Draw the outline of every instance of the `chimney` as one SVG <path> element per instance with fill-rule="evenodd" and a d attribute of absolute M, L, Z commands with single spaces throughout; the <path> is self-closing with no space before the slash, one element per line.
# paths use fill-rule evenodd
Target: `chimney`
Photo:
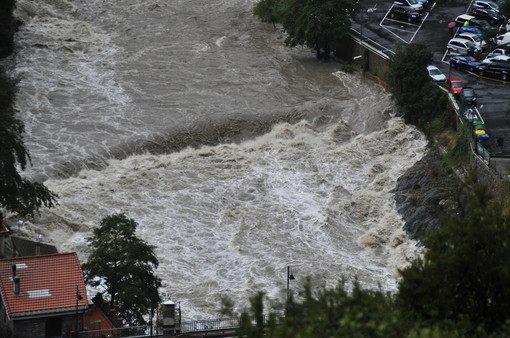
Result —
<path fill-rule="evenodd" d="M 19 295 L 20 293 L 20 278 L 18 277 L 14 277 L 14 293 L 15 295 Z"/>
<path fill-rule="evenodd" d="M 41 253 L 41 249 L 40 244 L 38 241 L 35 248 L 35 255 L 40 255 Z"/>
<path fill-rule="evenodd" d="M 14 284 L 14 293 L 15 295 L 19 295 L 20 293 L 20 278 L 16 276 L 16 264 L 12 264 L 12 276 Z"/>

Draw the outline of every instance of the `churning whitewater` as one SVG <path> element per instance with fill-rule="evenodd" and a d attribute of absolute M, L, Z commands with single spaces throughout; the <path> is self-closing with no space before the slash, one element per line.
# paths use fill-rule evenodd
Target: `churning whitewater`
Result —
<path fill-rule="evenodd" d="M 76 251 L 84 262 L 88 252 L 85 239 L 106 215 L 122 212 L 139 223 L 138 235 L 157 248 L 163 297 L 181 303 L 184 320 L 218 317 L 221 297 L 228 295 L 241 310 L 255 292 L 264 291 L 271 299 L 284 301 L 287 266 L 291 266 L 296 279 L 290 286 L 297 290 L 312 275 L 318 286 L 335 287 L 340 279 L 357 277 L 364 287 L 395 290 L 398 269 L 418 254 L 417 244 L 406 237 L 391 192 L 398 178 L 425 154 L 426 141 L 422 134 L 394 116 L 390 96 L 383 89 L 356 76 L 342 72 L 337 62 L 319 63 L 309 50 L 284 48 L 282 32 L 253 18 L 253 0 L 117 1 L 18 0 L 17 14 L 21 22 L 13 74 L 21 78 L 18 106 L 27 131 L 26 138 L 34 166 L 26 173 L 44 183 L 59 196 L 59 205 L 26 222 L 20 232 L 30 237 L 42 234 L 44 241 L 56 245 L 59 251 Z"/>

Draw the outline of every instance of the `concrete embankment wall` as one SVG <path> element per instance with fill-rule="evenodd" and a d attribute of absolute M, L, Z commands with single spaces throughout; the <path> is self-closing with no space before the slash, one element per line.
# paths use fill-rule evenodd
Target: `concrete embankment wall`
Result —
<path fill-rule="evenodd" d="M 350 35 L 344 39 L 335 51 L 335 55 L 344 60 L 350 62 L 352 62 L 355 67 L 358 67 L 365 73 L 363 74 L 378 83 L 389 89 L 388 81 L 389 67 L 389 56 L 393 54 L 393 52 L 377 44 L 362 37 L 357 37 L 354 35 Z"/>

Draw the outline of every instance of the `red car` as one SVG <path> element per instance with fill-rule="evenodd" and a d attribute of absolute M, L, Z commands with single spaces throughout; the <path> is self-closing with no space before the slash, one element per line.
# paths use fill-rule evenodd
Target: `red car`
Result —
<path fill-rule="evenodd" d="M 448 90 L 450 92 L 456 96 L 460 95 L 460 92 L 461 94 L 463 88 L 462 81 L 458 78 L 448 78 L 444 83 L 444 85 Z"/>

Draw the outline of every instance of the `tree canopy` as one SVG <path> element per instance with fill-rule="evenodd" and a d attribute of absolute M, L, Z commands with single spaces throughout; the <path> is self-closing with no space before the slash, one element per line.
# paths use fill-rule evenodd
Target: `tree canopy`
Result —
<path fill-rule="evenodd" d="M 5 208 L 9 211 L 18 213 L 22 216 L 32 214 L 37 211 L 43 206 L 50 207 L 54 206 L 56 195 L 47 189 L 42 183 L 32 182 L 21 176 L 19 169 L 25 170 L 30 161 L 29 153 L 24 144 L 24 126 L 23 122 L 16 118 L 15 99 L 16 101 L 17 86 L 16 81 L 10 78 L 2 67 L 0 67 L 0 206 Z"/>
<path fill-rule="evenodd" d="M 424 238 L 424 243 L 427 248 L 424 258 L 416 261 L 402 273 L 403 278 L 399 286 L 398 298 L 403 307 L 412 317 L 428 322 L 450 321 L 459 324 L 473 332 L 481 328 L 491 333 L 510 319 L 510 290 L 507 286 L 510 282 L 510 217 L 500 203 L 495 203 L 486 186 L 477 184 L 472 192 L 462 191 L 464 202 L 458 215 L 443 219 L 439 228 Z"/>
<path fill-rule="evenodd" d="M 0 6 L 0 58 L 6 57 L 12 52 L 14 45 L 14 34 L 16 27 L 15 18 L 14 20 L 13 11 L 15 7 L 15 0 L 3 0 Z"/>
<path fill-rule="evenodd" d="M 255 7 L 254 12 L 262 21 L 276 23 L 281 23 L 287 35 L 285 41 L 286 45 L 293 47 L 299 45 L 303 45 L 315 49 L 318 57 L 321 55 L 329 56 L 333 44 L 339 41 L 348 34 L 351 23 L 349 16 L 357 13 L 361 8 L 358 2 L 350 0 L 260 0 Z"/>
<path fill-rule="evenodd" d="M 137 224 L 133 219 L 129 219 L 123 214 L 114 214 L 103 219 L 99 227 L 93 230 L 93 236 L 87 239 L 92 251 L 87 261 L 83 266 L 86 281 L 93 286 L 103 286 L 110 297 L 111 305 L 116 307 L 122 315 L 127 324 L 134 325 L 146 323 L 143 316 L 153 312 L 160 301 L 160 297 L 158 289 L 161 285 L 161 280 L 154 274 L 159 262 L 154 252 L 154 247 L 146 243 L 135 235 Z"/>
<path fill-rule="evenodd" d="M 392 88 L 392 94 L 403 115 L 406 122 L 416 125 L 423 128 L 427 122 L 429 122 L 437 116 L 444 113 L 447 100 L 440 99 L 444 96 L 440 89 L 431 80 L 428 76 L 426 68 L 432 61 L 432 54 L 425 45 L 416 43 L 405 45 L 399 45 L 395 54 L 390 60 L 389 81 Z"/>

